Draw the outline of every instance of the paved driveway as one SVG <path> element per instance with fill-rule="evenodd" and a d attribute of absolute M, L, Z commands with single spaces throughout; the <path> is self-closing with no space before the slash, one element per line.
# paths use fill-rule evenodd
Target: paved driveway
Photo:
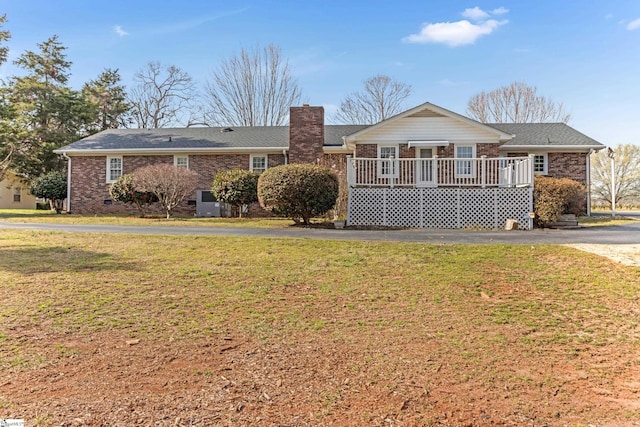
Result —
<path fill-rule="evenodd" d="M 494 231 L 438 230 L 421 229 L 403 230 L 353 230 L 313 229 L 294 227 L 282 229 L 215 227 L 140 226 L 94 225 L 47 224 L 0 222 L 0 228 L 52 230 L 66 232 L 128 233 L 135 234 L 193 235 L 202 236 L 243 236 L 273 238 L 295 238 L 355 240 L 391 241 L 436 243 L 499 244 L 538 244 L 542 243 L 571 244 L 585 243 L 592 244 L 640 244 L 640 222 L 626 225 L 589 227 L 571 230 Z"/>

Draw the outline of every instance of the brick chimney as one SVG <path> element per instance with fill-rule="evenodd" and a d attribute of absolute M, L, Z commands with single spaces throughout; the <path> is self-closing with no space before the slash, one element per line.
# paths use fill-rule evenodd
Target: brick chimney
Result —
<path fill-rule="evenodd" d="M 290 114 L 289 143 L 289 163 L 315 163 L 323 157 L 324 134 L 324 109 L 322 106 L 316 107 L 311 107 L 306 103 L 301 107 L 290 107 Z"/>

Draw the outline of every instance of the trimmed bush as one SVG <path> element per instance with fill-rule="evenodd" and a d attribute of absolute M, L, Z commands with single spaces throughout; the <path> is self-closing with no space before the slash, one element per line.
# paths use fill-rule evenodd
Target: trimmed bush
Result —
<path fill-rule="evenodd" d="M 242 217 L 242 205 L 248 205 L 258 201 L 257 190 L 259 174 L 248 170 L 240 169 L 234 169 L 217 173 L 212 184 L 211 191 L 218 201 L 229 204 L 235 207 L 238 212 L 239 217 Z"/>
<path fill-rule="evenodd" d="M 62 211 L 64 200 L 67 196 L 67 178 L 65 173 L 58 171 L 51 171 L 35 179 L 30 188 L 30 193 L 37 197 L 49 200 L 51 209 L 55 209 L 56 213 L 60 214 Z"/>
<path fill-rule="evenodd" d="M 567 178 L 553 178 L 540 176 L 535 178 L 534 185 L 534 209 L 537 223 L 542 226 L 557 221 L 563 213 L 577 214 L 582 213 L 585 208 L 585 203 L 586 191 L 584 186 L 578 182 Z"/>
<path fill-rule="evenodd" d="M 327 168 L 310 164 L 290 164 L 267 169 L 260 177 L 258 181 L 258 198 L 262 207 L 276 214 L 291 218 L 296 224 L 303 223 L 308 226 L 311 218 L 324 214 L 335 206 L 339 189 L 338 178 L 334 172 Z"/>
<path fill-rule="evenodd" d="M 158 198 L 153 192 L 138 191 L 134 184 L 134 174 L 126 174 L 119 177 L 117 181 L 112 184 L 109 189 L 109 193 L 114 200 L 122 203 L 135 204 L 143 217 L 145 216 L 146 208 L 153 203 L 158 202 Z"/>

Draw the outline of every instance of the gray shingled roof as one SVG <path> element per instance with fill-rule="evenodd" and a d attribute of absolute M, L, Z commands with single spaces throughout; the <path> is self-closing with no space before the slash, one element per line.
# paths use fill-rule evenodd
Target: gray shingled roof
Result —
<path fill-rule="evenodd" d="M 220 127 L 147 129 L 119 129 L 107 130 L 82 139 L 57 150 L 56 152 L 106 150 L 216 150 L 287 149 L 289 145 L 289 126 L 277 126 L 275 127 L 233 127 L 231 131 L 226 132 Z M 503 132 L 515 135 L 513 139 L 503 144 L 503 148 L 514 146 L 528 146 L 543 148 L 548 146 L 583 147 L 604 148 L 602 144 L 563 123 L 525 123 L 521 124 L 486 124 Z M 326 125 L 324 146 L 341 146 L 343 142 L 342 137 L 355 133 L 368 127 L 368 125 Z"/>
<path fill-rule="evenodd" d="M 137 129 L 114 129 L 101 132 L 82 139 L 57 150 L 58 152 L 85 150 L 131 150 L 142 149 L 146 150 L 199 149 L 211 150 L 220 149 L 253 149 L 276 148 L 286 149 L 289 145 L 289 126 L 277 126 L 275 127 L 232 127 L 233 131 L 223 131 L 228 128 L 213 127 L 191 128 Z M 367 126 L 339 125 L 326 125 L 325 130 L 325 138 L 324 145 L 331 146 L 342 146 L 342 137 L 360 130 Z"/>
<path fill-rule="evenodd" d="M 531 146 L 540 148 L 551 145 L 556 146 L 565 146 L 569 148 L 572 146 L 586 146 L 596 148 L 604 148 L 604 145 L 563 123 L 518 123 L 514 124 L 486 124 L 489 126 L 504 132 L 516 135 L 513 139 L 503 144 L 502 147 L 508 148 L 510 146 Z"/>

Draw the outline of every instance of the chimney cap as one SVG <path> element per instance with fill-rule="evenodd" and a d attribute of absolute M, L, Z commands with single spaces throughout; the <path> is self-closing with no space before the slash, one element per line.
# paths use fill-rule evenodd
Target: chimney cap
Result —
<path fill-rule="evenodd" d="M 303 104 L 302 107 L 308 107 L 311 105 L 307 104 Z"/>

